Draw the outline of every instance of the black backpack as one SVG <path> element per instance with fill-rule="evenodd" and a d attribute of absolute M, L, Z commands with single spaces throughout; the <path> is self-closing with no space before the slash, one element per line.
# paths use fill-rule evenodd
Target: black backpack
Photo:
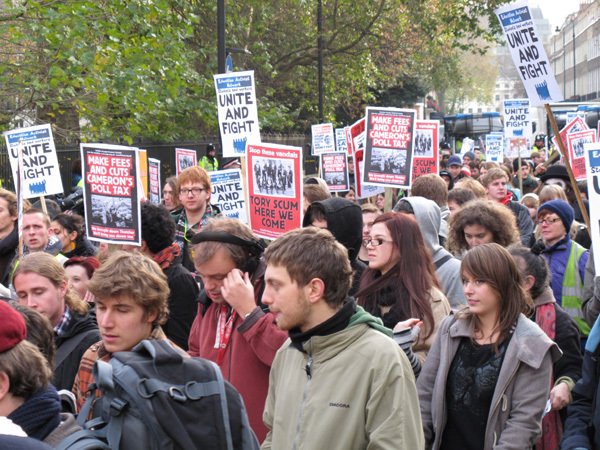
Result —
<path fill-rule="evenodd" d="M 129 352 L 115 352 L 110 362 L 96 361 L 93 370 L 94 382 L 89 388 L 90 395 L 79 414 L 77 421 L 84 429 L 66 438 L 57 450 L 87 448 L 85 442 L 105 442 L 113 450 L 143 449 L 148 450 L 167 450 L 207 448 L 214 449 L 259 449 L 259 444 L 249 425 L 246 411 L 241 396 L 223 377 L 217 364 L 200 358 L 191 358 L 165 340 L 144 340 Z M 94 402 L 95 394 L 98 388 L 103 396 Z M 93 419 L 85 421 L 93 407 Z"/>

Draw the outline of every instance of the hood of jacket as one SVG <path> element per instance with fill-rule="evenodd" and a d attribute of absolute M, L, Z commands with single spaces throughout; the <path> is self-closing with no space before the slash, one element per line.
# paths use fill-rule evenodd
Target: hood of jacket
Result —
<path fill-rule="evenodd" d="M 431 200 L 421 197 L 408 197 L 400 200 L 400 202 L 408 202 L 411 206 L 414 212 L 414 216 L 418 224 L 425 243 L 430 250 L 435 261 L 436 253 L 442 248 L 439 243 L 439 235 L 441 224 L 441 211 L 437 204 Z"/>
<path fill-rule="evenodd" d="M 351 201 L 341 197 L 332 197 L 325 200 L 315 202 L 309 206 L 303 220 L 303 227 L 310 226 L 312 222 L 312 213 L 313 205 L 318 204 L 323 207 L 327 221 L 327 228 L 334 236 L 338 241 L 348 249 L 350 262 L 352 262 L 357 258 L 362 242 L 362 211 L 359 205 Z"/>
<path fill-rule="evenodd" d="M 347 328 L 361 324 L 366 324 L 370 327 L 388 336 L 389 337 L 393 337 L 393 331 L 383 325 L 383 321 L 367 312 L 361 306 L 357 306 L 355 312 L 351 318 Z"/>
<path fill-rule="evenodd" d="M 59 336 L 55 336 L 55 343 L 57 347 L 65 341 L 78 334 L 90 330 L 97 330 L 98 328 L 96 321 L 94 317 L 89 311 L 84 315 L 82 315 L 74 311 L 71 311 L 72 316 L 66 331 L 63 335 Z"/>
<path fill-rule="evenodd" d="M 544 290 L 539 296 L 534 299 L 534 305 L 536 308 L 543 305 L 552 303 L 556 303 L 553 292 L 550 286 L 546 286 Z"/>

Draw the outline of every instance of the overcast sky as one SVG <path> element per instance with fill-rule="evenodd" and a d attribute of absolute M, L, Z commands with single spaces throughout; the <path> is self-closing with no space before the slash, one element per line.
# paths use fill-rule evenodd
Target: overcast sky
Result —
<path fill-rule="evenodd" d="M 578 10 L 579 8 L 579 0 L 530 0 L 530 6 L 539 6 L 542 10 L 544 17 L 549 19 L 553 31 L 562 25 L 567 15 Z"/>

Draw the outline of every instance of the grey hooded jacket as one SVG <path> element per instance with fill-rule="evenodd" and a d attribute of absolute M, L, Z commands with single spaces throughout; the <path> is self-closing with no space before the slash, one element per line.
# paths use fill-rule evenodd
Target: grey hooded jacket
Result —
<path fill-rule="evenodd" d="M 436 273 L 440 281 L 442 290 L 446 296 L 452 308 L 457 309 L 461 305 L 466 304 L 462 284 L 460 273 L 460 268 L 461 262 L 453 256 L 439 244 L 439 234 L 442 220 L 440 209 L 436 203 L 423 197 L 408 197 L 400 200 L 399 202 L 408 202 L 411 206 L 414 212 L 414 216 L 420 228 L 424 240 L 432 255 L 433 260 L 436 265 Z M 440 265 L 442 259 L 446 260 Z"/>

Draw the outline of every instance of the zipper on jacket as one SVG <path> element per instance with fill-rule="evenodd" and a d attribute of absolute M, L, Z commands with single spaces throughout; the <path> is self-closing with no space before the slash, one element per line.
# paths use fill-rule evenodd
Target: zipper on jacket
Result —
<path fill-rule="evenodd" d="M 307 375 L 307 382 L 306 382 L 303 394 L 303 398 L 298 419 L 296 435 L 294 440 L 294 444 L 293 448 L 296 450 L 299 436 L 303 410 L 306 402 L 307 392 L 308 387 L 312 377 L 311 369 L 313 360 L 312 354 L 313 350 L 312 345 L 312 337 L 310 343 L 310 349 L 309 358 L 307 363 L 304 369 Z"/>

